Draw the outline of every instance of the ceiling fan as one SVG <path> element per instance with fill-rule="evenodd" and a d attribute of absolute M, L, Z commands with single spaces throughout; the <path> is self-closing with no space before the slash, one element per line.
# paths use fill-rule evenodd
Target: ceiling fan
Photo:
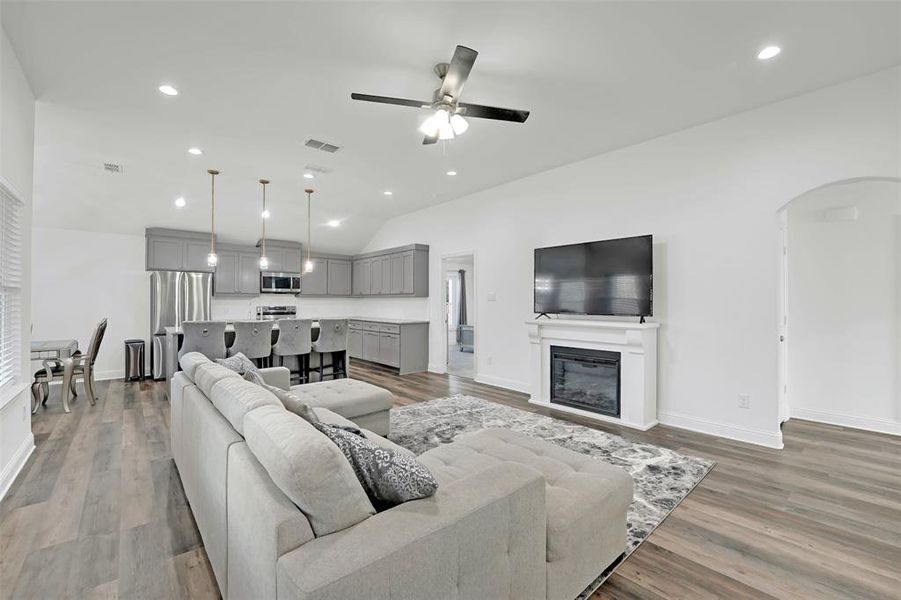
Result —
<path fill-rule="evenodd" d="M 430 109 L 435 112 L 421 125 L 420 130 L 424 135 L 423 144 L 435 144 L 439 139 L 444 140 L 452 139 L 466 131 L 469 125 L 464 117 L 480 118 L 523 123 L 529 117 L 529 111 L 463 103 L 459 101 L 464 86 L 478 54 L 475 50 L 457 45 L 450 63 L 439 63 L 434 68 L 434 72 L 442 81 L 441 87 L 434 91 L 432 102 L 356 93 L 351 94 L 352 99 L 362 101 Z"/>

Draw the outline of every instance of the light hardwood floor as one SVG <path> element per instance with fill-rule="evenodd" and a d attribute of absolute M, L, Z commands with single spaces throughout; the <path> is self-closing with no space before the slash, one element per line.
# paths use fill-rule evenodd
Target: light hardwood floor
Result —
<path fill-rule="evenodd" d="M 586 425 L 716 460 L 718 465 L 596 593 L 594 599 L 755 598 L 901 598 L 901 438 L 799 421 L 785 424 L 785 450 L 777 451 L 665 427 L 642 433 L 575 420 Z M 217 598 L 218 591 L 168 448 L 169 407 L 163 384 L 113 381 L 98 384 L 100 399 L 95 408 L 79 397 L 69 415 L 62 413 L 56 388 L 48 410 L 40 410 L 32 422 L 38 448 L 0 506 L 0 598 Z M 547 414 L 528 405 L 524 395 L 455 377 L 424 373 L 400 377 L 381 367 L 362 364 L 351 367 L 351 376 L 391 389 L 400 405 L 461 393 Z"/>

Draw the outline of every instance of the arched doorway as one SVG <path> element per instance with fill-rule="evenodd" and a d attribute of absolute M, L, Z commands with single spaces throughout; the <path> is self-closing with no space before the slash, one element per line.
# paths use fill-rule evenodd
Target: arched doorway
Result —
<path fill-rule="evenodd" d="M 872 177 L 834 182 L 802 194 L 780 209 L 781 242 L 779 331 L 780 421 L 793 417 L 889 433 L 901 433 L 901 179 Z"/>

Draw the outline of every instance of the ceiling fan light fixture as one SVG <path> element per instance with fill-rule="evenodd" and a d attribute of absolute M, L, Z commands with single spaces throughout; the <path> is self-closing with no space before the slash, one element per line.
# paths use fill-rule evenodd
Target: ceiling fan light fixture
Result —
<path fill-rule="evenodd" d="M 452 128 L 455 135 L 460 135 L 466 132 L 469 126 L 469 125 L 465 118 L 458 114 L 454 114 L 450 119 L 450 125 Z"/>

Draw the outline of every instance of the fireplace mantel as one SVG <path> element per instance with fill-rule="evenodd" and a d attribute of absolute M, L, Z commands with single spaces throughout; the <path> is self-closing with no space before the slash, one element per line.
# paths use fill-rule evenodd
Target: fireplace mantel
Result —
<path fill-rule="evenodd" d="M 657 330 L 661 324 L 589 319 L 540 319 L 526 321 L 531 348 L 531 371 L 532 375 L 530 403 L 600 421 L 609 422 L 643 430 L 647 430 L 657 424 L 656 379 Z M 617 418 L 550 402 L 550 349 L 552 345 L 620 352 L 621 356 L 621 417 Z"/>

